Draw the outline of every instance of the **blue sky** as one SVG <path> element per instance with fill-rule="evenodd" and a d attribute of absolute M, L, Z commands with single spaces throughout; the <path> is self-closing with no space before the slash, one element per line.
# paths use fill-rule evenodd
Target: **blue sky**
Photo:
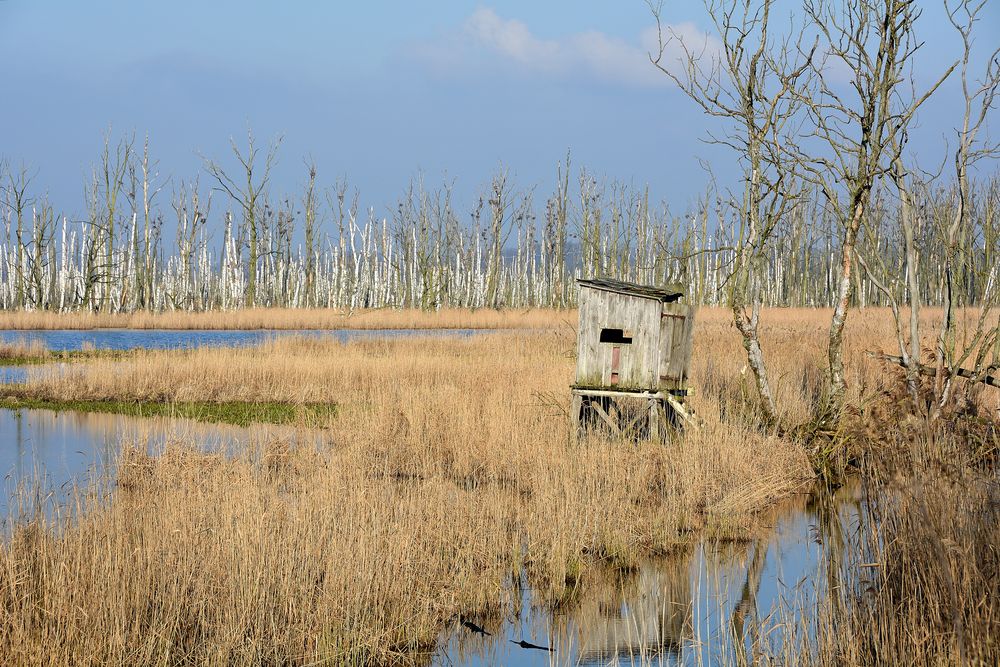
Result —
<path fill-rule="evenodd" d="M 413 176 L 422 173 L 429 184 L 453 180 L 461 202 L 470 200 L 501 161 L 523 186 L 538 185 L 538 198 L 548 196 L 559 160 L 571 149 L 575 163 L 604 176 L 645 184 L 680 211 L 695 199 L 707 180 L 696 159 L 707 159 L 723 183 L 735 175 L 732 155 L 699 142 L 712 123 L 644 61 L 652 20 L 645 0 L 462 2 L 239 2 L 231 0 L 161 2 L 0 0 L 0 61 L 5 62 L 5 88 L 0 103 L 0 155 L 14 165 L 24 164 L 37 172 L 36 183 L 49 191 L 58 209 L 71 214 L 83 211 L 83 186 L 107 132 L 149 134 L 154 156 L 176 183 L 201 172 L 201 155 L 226 160 L 230 137 L 241 138 L 249 124 L 260 139 L 284 136 L 274 189 L 297 191 L 306 176 L 302 158 L 312 155 L 326 184 L 344 175 L 361 190 L 363 203 L 385 211 Z M 924 114 L 914 149 L 938 158 L 952 122 L 957 87 L 949 85 Z M 926 78 L 955 53 L 956 43 L 937 3 L 928 3 L 922 33 L 927 41 L 918 73 Z M 697 2 L 667 2 L 664 19 L 694 33 L 709 28 Z M 1000 43 L 1000 11 L 992 1 L 978 33 L 982 51 Z"/>

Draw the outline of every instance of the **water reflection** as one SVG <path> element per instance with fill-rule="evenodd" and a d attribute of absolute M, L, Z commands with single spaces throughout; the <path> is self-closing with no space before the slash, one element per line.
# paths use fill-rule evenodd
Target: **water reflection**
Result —
<path fill-rule="evenodd" d="M 320 434 L 311 431 L 307 436 L 296 432 L 294 427 L 260 424 L 246 428 L 222 424 L 209 424 L 186 419 L 159 417 L 132 417 L 123 415 L 25 409 L 0 409 L 0 474 L 4 475 L 5 492 L 0 500 L 0 517 L 8 517 L 14 499 L 47 498 L 53 503 L 65 499 L 72 485 L 114 475 L 113 465 L 123 444 L 136 446 L 155 453 L 170 443 L 193 442 L 212 451 L 232 451 L 240 447 L 253 446 L 278 438 L 286 439 L 319 438 Z"/>
<path fill-rule="evenodd" d="M 811 636 L 816 603 L 837 586 L 846 568 L 856 566 L 860 557 L 850 536 L 856 531 L 860 508 L 857 488 L 847 488 L 819 500 L 798 499 L 774 517 L 774 528 L 758 540 L 741 543 L 704 541 L 675 556 L 646 562 L 635 573 L 610 573 L 584 588 L 576 604 L 555 614 L 535 603 L 531 591 L 525 588 L 511 618 L 490 638 L 474 637 L 458 624 L 447 631 L 432 662 L 438 665 L 726 665 L 755 664 L 766 655 L 780 655 L 790 634 L 786 624 L 791 621 L 806 637 Z M 522 640 L 553 648 L 552 653 L 521 649 L 515 642 Z"/>
<path fill-rule="evenodd" d="M 139 348 L 154 349 L 179 349 L 206 346 L 248 346 L 262 343 L 275 338 L 291 336 L 329 338 L 344 342 L 357 339 L 414 336 L 468 336 L 485 330 L 458 329 L 415 330 L 411 329 L 357 330 L 165 330 L 142 329 L 96 329 L 92 330 L 0 330 L 0 343 L 24 343 L 29 345 L 37 342 L 54 351 L 79 350 L 86 348 L 120 350 Z"/>

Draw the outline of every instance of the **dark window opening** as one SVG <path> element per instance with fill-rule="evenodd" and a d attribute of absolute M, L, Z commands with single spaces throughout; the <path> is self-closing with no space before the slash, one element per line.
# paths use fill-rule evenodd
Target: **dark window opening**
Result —
<path fill-rule="evenodd" d="M 602 343 L 621 344 L 632 344 L 632 339 L 631 332 L 628 332 L 622 329 L 613 329 L 605 328 L 601 330 L 599 341 Z"/>

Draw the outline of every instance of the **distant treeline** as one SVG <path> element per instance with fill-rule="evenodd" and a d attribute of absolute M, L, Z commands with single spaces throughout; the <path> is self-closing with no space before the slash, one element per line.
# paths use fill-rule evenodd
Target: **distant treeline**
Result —
<path fill-rule="evenodd" d="M 157 174 L 147 143 L 140 146 L 131 138 L 107 143 L 89 184 L 85 218 L 60 216 L 27 170 L 1 170 L 0 309 L 90 310 L 111 312 L 230 309 L 252 306 L 365 308 L 508 307 L 572 307 L 576 300 L 575 277 L 610 277 L 650 284 L 677 282 L 687 285 L 691 299 L 698 304 L 724 304 L 740 227 L 736 197 L 710 189 L 691 210 L 676 216 L 665 202 L 651 202 L 648 189 L 597 180 L 586 170 L 559 164 L 556 190 L 540 202 L 534 188 L 517 186 L 503 169 L 491 178 L 471 211 L 455 210 L 450 185 L 430 189 L 415 180 L 388 214 L 359 206 L 359 194 L 342 181 L 324 188 L 313 166 L 305 165 L 303 192 L 278 196 L 269 189 L 269 173 L 276 157 L 277 143 L 259 149 L 251 137 L 244 147 L 234 147 L 234 172 L 206 160 L 205 173 L 191 182 L 169 182 Z M 832 306 L 841 266 L 838 218 L 818 194 L 801 198 L 784 216 L 768 248 L 756 289 L 765 306 Z M 970 233 L 963 239 L 965 268 L 950 278 L 965 303 L 975 303 L 997 262 L 1000 183 L 995 179 L 974 186 Z M 915 193 L 922 258 L 918 277 L 925 303 L 940 303 L 946 279 L 936 252 L 955 211 L 957 193 L 954 187 L 938 186 Z M 876 193 L 857 251 L 863 267 L 877 259 L 881 271 L 906 270 L 895 192 L 884 187 Z M 854 300 L 861 304 L 885 304 L 884 293 L 864 270 L 855 272 Z M 897 280 L 893 289 L 904 290 L 907 281 Z"/>

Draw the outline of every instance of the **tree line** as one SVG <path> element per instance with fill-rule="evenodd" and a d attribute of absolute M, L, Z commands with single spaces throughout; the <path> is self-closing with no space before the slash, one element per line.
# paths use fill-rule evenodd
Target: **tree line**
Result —
<path fill-rule="evenodd" d="M 456 211 L 451 184 L 431 188 L 415 179 L 388 214 L 359 206 L 360 195 L 343 180 L 324 188 L 313 163 L 304 165 L 302 192 L 274 196 L 268 179 L 277 154 L 277 142 L 260 149 L 252 135 L 232 152 L 239 171 L 227 171 L 212 160 L 194 180 L 171 183 L 157 174 L 148 139 L 137 146 L 133 137 L 107 141 L 87 189 L 86 215 L 80 219 L 58 214 L 28 170 L 1 166 L 0 308 L 118 312 L 229 309 L 247 307 L 423 308 L 456 307 L 481 308 L 574 307 L 576 277 L 607 277 L 649 284 L 682 283 L 695 304 L 728 305 L 737 282 L 764 306 L 833 306 L 842 269 L 838 219 L 818 190 L 799 197 L 773 224 L 759 252 L 751 259 L 741 252 L 739 214 L 728 193 L 709 189 L 687 211 L 676 215 L 665 202 L 651 202 L 649 188 L 599 180 L 585 169 L 572 170 L 569 158 L 557 167 L 556 189 L 537 206 L 534 188 L 518 186 L 506 170 L 497 170 L 470 211 Z M 948 224 L 961 200 L 966 202 L 968 223 L 962 230 L 964 252 L 956 277 L 962 303 L 978 303 L 986 287 L 982 279 L 996 263 L 1000 181 L 968 182 L 964 196 L 955 184 L 922 187 L 903 208 L 894 193 L 877 188 L 863 220 L 862 246 L 878 259 L 879 272 L 906 272 L 906 238 L 900 233 L 899 218 L 915 208 L 923 221 L 911 241 L 926 251 L 912 278 L 928 303 L 943 304 Z M 909 282 L 882 283 L 873 269 L 852 275 L 855 304 L 883 305 L 906 298 Z"/>

